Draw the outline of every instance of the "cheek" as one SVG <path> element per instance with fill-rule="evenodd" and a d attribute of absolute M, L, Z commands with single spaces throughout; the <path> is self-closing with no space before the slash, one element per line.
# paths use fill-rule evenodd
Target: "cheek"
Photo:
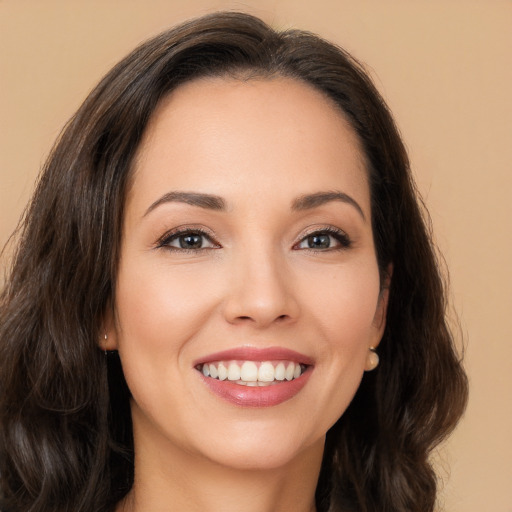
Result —
<path fill-rule="evenodd" d="M 309 310 L 314 315 L 316 324 L 321 326 L 323 335 L 332 349 L 347 350 L 350 346 L 367 348 L 366 344 L 375 332 L 374 320 L 377 306 L 380 288 L 379 272 L 376 263 L 369 258 L 367 262 L 355 262 L 351 265 L 341 266 L 324 276 L 315 283 L 314 276 L 310 273 L 313 282 L 303 284 L 302 295 L 308 296 Z M 310 293 L 305 294 L 308 288 Z"/>
<path fill-rule="evenodd" d="M 133 360 L 138 365 L 144 360 L 152 360 L 158 367 L 159 361 L 179 360 L 182 351 L 187 349 L 189 340 L 203 327 L 216 305 L 216 285 L 207 268 L 191 265 L 189 269 L 185 264 L 180 268 L 169 268 L 165 261 L 150 265 L 126 264 L 120 268 L 117 291 L 116 310 L 118 329 L 118 348 L 125 367 Z"/>
<path fill-rule="evenodd" d="M 158 425 L 158 411 L 163 408 L 167 410 L 181 410 L 187 406 L 182 399 L 183 392 L 168 393 L 169 388 L 181 391 L 190 372 L 190 354 L 194 349 L 198 332 L 203 329 L 216 305 L 215 283 L 211 277 L 212 273 L 198 268 L 170 268 L 165 260 L 150 264 L 142 264 L 135 259 L 129 261 L 127 257 L 120 269 L 116 294 L 117 343 L 125 378 L 136 404 Z M 172 418 L 166 418 L 164 423 L 172 424 Z M 205 283 L 210 275 L 209 282 Z"/>
<path fill-rule="evenodd" d="M 308 324 L 316 326 L 317 354 L 319 363 L 316 378 L 322 382 L 318 385 L 325 391 L 321 396 L 315 396 L 315 408 L 318 417 L 323 419 L 321 426 L 325 432 L 343 414 L 357 390 L 364 373 L 364 368 L 369 346 L 375 343 L 380 333 L 374 322 L 380 287 L 379 272 L 376 264 L 370 260 L 365 264 L 349 265 L 334 270 L 330 276 L 324 276 L 323 285 L 310 287 L 308 312 L 311 315 Z"/>

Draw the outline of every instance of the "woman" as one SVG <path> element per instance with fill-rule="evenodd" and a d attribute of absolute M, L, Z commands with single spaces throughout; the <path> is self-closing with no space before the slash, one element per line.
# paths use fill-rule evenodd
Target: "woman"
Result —
<path fill-rule="evenodd" d="M 218 13 L 184 24 L 145 43 L 117 65 L 92 92 L 65 129 L 48 160 L 21 228 L 19 245 L 2 298 L 0 334 L 1 415 L 0 468 L 2 511 L 153 511 L 162 510 L 433 511 L 437 484 L 427 456 L 454 427 L 464 408 L 468 387 L 445 320 L 445 294 L 429 233 L 418 205 L 404 147 L 387 107 L 358 63 L 342 50 L 310 34 L 298 31 L 275 32 L 255 17 L 236 13 Z"/>

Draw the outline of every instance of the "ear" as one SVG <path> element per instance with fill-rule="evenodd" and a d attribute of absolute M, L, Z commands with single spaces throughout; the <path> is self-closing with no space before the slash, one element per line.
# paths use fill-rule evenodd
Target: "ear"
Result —
<path fill-rule="evenodd" d="M 115 318 L 115 312 L 110 300 L 105 309 L 102 322 L 102 328 L 99 334 L 99 339 L 98 343 L 102 351 L 110 351 L 117 350 L 118 347 L 117 342 L 117 332 Z"/>
<path fill-rule="evenodd" d="M 393 265 L 389 264 L 383 276 L 381 287 L 376 310 L 373 321 L 374 333 L 373 340 L 369 347 L 377 348 L 382 338 L 385 329 L 390 286 L 393 270 Z"/>

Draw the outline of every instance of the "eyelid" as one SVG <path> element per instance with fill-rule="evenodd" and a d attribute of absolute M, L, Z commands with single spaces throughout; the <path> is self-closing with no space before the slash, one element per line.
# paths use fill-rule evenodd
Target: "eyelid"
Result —
<path fill-rule="evenodd" d="M 203 226 L 191 225 L 183 225 L 171 229 L 165 232 L 155 243 L 155 248 L 162 248 L 179 252 L 197 252 L 217 248 L 221 248 L 221 246 L 216 240 L 212 232 Z M 352 245 L 352 241 L 346 232 L 339 228 L 332 226 L 315 226 L 310 228 L 304 233 L 300 237 L 294 244 L 292 249 L 299 250 L 307 250 L 317 252 L 325 252 L 335 250 L 342 250 L 347 249 Z M 194 249 L 180 248 L 169 245 L 170 241 L 186 234 L 199 234 L 209 240 L 213 247 L 202 247 Z M 323 249 L 319 248 L 300 248 L 299 245 L 309 237 L 316 234 L 327 234 L 334 237 L 337 241 L 336 246 Z"/>
<path fill-rule="evenodd" d="M 165 232 L 155 243 L 155 248 L 162 248 L 170 250 L 175 250 L 179 252 L 196 252 L 221 247 L 219 243 L 215 239 L 212 232 L 204 227 L 193 225 L 185 225 L 173 228 Z M 195 249 L 178 248 L 168 245 L 170 241 L 186 234 L 198 234 L 207 238 L 214 247 L 203 247 Z"/>
<path fill-rule="evenodd" d="M 307 250 L 317 252 L 325 252 L 335 250 L 344 250 L 349 248 L 352 244 L 352 240 L 344 230 L 333 226 L 315 226 L 302 234 L 300 238 L 293 246 L 294 249 L 299 250 Z M 314 235 L 316 234 L 327 234 L 334 237 L 337 241 L 339 245 L 325 249 L 303 248 L 297 247 L 310 236 Z"/>

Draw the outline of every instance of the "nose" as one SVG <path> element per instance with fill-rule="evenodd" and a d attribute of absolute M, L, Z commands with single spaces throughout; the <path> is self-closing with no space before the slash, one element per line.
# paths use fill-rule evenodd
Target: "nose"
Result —
<path fill-rule="evenodd" d="M 286 257 L 271 248 L 264 250 L 253 250 L 248 248 L 232 259 L 229 270 L 230 276 L 228 280 L 229 288 L 224 303 L 224 317 L 230 324 L 245 324 L 257 328 L 264 328 L 276 323 L 293 323 L 299 316 L 299 304 L 294 292 L 294 280 L 290 269 L 286 262 Z"/>

